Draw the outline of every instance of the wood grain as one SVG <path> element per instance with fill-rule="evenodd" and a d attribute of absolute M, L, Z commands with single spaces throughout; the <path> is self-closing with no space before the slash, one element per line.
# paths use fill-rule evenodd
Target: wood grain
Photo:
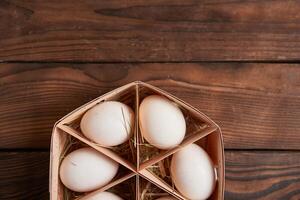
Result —
<path fill-rule="evenodd" d="M 275 151 L 265 152 L 253 151 L 255 152 L 239 151 L 228 151 L 226 154 L 226 186 L 225 199 L 231 200 L 260 199 L 265 199 L 295 200 L 300 198 L 300 152 L 281 152 Z"/>
<path fill-rule="evenodd" d="M 230 149 L 300 149 L 300 78 L 300 69 L 298 64 L 281 64 L 204 63 L 200 64 L 74 64 L 70 65 L 64 64 L 0 64 L 0 148 L 48 148 L 52 126 L 56 121 L 75 108 L 104 93 L 134 80 L 142 80 L 155 85 L 172 93 L 198 108 L 209 116 L 221 126 L 224 134 L 225 148 Z"/>
<path fill-rule="evenodd" d="M 255 151 L 227 151 L 225 155 L 226 157 L 226 186 L 225 199 L 231 200 L 258 199 L 299 199 L 300 191 L 300 152 L 274 151 L 275 152 Z M 0 198 L 5 200 L 16 199 L 38 199 L 40 200 L 49 198 L 48 189 L 48 170 L 49 152 L 0 152 L 0 181 Z"/>
<path fill-rule="evenodd" d="M 48 182 L 49 178 L 48 174 L 49 168 L 49 152 L 0 152 L 0 199 L 5 200 L 20 200 L 24 199 L 37 200 L 44 200 L 49 199 L 48 188 Z"/>
<path fill-rule="evenodd" d="M 81 1 L 49 1 L 45 2 L 33 0 L 28 1 L 20 0 L 0 1 L 0 61 L 124 61 L 128 62 L 139 61 L 182 61 L 263 60 L 290 61 L 299 60 L 300 46 L 299 1 L 276 0 L 272 1 L 258 1 L 248 0 L 242 1 L 220 0 L 212 0 L 197 1 L 193 0 L 141 1 L 97 1 L 93 0 Z"/>

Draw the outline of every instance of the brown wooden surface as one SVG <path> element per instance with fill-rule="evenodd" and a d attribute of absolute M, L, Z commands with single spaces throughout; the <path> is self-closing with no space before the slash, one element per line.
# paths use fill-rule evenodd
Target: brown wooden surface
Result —
<path fill-rule="evenodd" d="M 15 152 L 0 152 L 0 200 L 8 199 L 17 200 L 23 199 L 32 200 L 44 200 L 49 199 L 48 188 L 48 180 L 49 156 L 49 152 Z"/>
<path fill-rule="evenodd" d="M 214 61 L 233 60 L 299 60 L 300 46 L 300 39 L 299 35 L 300 27 L 299 22 L 300 18 L 299 14 L 300 2 L 280 0 L 268 1 L 258 1 L 248 0 L 242 1 L 220 0 L 206 0 L 202 1 L 188 0 L 177 0 L 123 1 L 119 0 L 113 1 L 96 0 L 80 1 L 65 0 L 61 1 L 12 0 L 0 2 L 0 57 L 1 61 L 153 61 L 191 61 L 210 60 Z"/>
<path fill-rule="evenodd" d="M 226 184 L 225 199 L 231 200 L 254 199 L 299 199 L 300 195 L 300 152 L 283 152 L 237 151 L 226 151 Z M 48 175 L 47 171 L 49 162 L 49 152 L 0 152 L 0 178 L 6 182 L 0 181 L 0 199 L 48 199 Z"/>
<path fill-rule="evenodd" d="M 227 151 L 225 155 L 226 157 L 226 199 L 234 200 L 255 199 L 278 199 L 287 200 L 291 199 L 296 200 L 300 199 L 300 152 L 291 152 L 287 151 L 283 152 L 277 151 Z"/>
<path fill-rule="evenodd" d="M 272 0 L 268 1 L 248 0 L 241 1 L 223 0 L 168 0 L 98 1 L 94 0 L 80 1 L 63 0 L 59 1 L 11 0 L 0 2 L 0 199 L 48 199 L 48 175 L 50 136 L 54 122 L 75 108 L 104 93 L 134 80 L 141 80 L 158 86 L 190 103 L 205 113 L 220 125 L 223 131 L 226 151 L 226 200 L 270 199 L 300 199 L 300 23 L 300 1 Z"/>
<path fill-rule="evenodd" d="M 225 148 L 230 149 L 300 149 L 300 64 L 246 64 L 234 63 L 226 64 L 222 63 L 216 64 L 160 64 L 155 64 L 25 64 L 4 64 L 0 65 L 0 108 L 1 112 L 0 119 L 0 147 L 5 148 L 48 148 L 52 126 L 58 119 L 77 107 L 110 90 L 135 80 L 142 80 L 158 86 L 190 103 L 208 115 L 220 125 L 224 133 Z"/>

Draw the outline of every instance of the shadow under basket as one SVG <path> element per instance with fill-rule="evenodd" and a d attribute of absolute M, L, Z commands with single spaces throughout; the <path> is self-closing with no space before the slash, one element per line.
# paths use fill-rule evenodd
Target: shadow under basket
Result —
<path fill-rule="evenodd" d="M 204 148 L 211 158 L 216 170 L 217 182 L 214 192 L 209 199 L 218 200 L 224 199 L 225 176 L 224 173 L 224 150 L 221 130 L 211 119 L 190 105 L 170 94 L 154 86 L 138 81 L 123 86 L 101 96 L 82 106 L 65 116 L 54 125 L 51 142 L 50 163 L 50 179 L 49 183 L 50 199 L 53 200 L 86 199 L 93 194 L 104 191 L 112 191 L 125 199 L 150 200 L 169 195 L 179 199 L 187 199 L 176 190 L 169 175 L 168 167 L 171 156 L 182 148 L 192 143 L 195 143 Z M 144 140 L 140 132 L 138 111 L 140 103 L 144 98 L 153 94 L 161 95 L 173 102 L 180 108 L 184 115 L 187 127 L 185 137 L 181 144 L 169 150 L 160 150 L 152 146 Z M 76 193 L 68 190 L 61 182 L 59 176 L 59 169 L 61 161 L 65 155 L 83 146 L 89 146 L 119 163 L 121 170 L 113 180 L 105 186 L 89 193 Z M 135 113 L 135 122 L 131 138 L 125 143 L 113 148 L 104 147 L 99 145 L 85 137 L 81 132 L 79 124 L 84 113 L 101 102 L 114 100 L 119 101 L 131 107 Z"/>

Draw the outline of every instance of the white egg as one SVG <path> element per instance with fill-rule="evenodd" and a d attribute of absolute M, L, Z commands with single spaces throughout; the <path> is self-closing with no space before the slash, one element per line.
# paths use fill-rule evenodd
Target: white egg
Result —
<path fill-rule="evenodd" d="M 123 200 L 122 198 L 113 193 L 109 192 L 102 192 L 97 194 L 96 194 L 90 197 L 85 199 L 86 200 Z"/>
<path fill-rule="evenodd" d="M 71 190 L 78 192 L 85 192 L 94 190 L 99 188 L 105 185 L 111 181 L 116 175 L 118 170 L 119 164 L 94 149 L 89 147 L 85 147 L 74 151 L 67 155 L 63 160 L 60 167 L 60 178 L 62 182 L 65 186 Z"/>
<path fill-rule="evenodd" d="M 162 197 L 155 200 L 177 200 L 173 197 L 167 196 L 166 197 Z"/>
<path fill-rule="evenodd" d="M 140 105 L 139 112 L 139 118 L 141 133 L 144 138 L 152 145 L 160 149 L 169 149 L 174 147 L 180 144 L 184 138 L 186 130 L 186 124 L 185 119 L 182 112 L 176 105 L 166 98 L 158 95 L 152 95 L 145 98 Z"/>
<path fill-rule="evenodd" d="M 122 144 L 128 140 L 132 131 L 134 122 L 134 113 L 130 107 L 120 102 L 114 101 L 107 101 L 95 106 L 86 112 L 82 118 L 80 125 L 81 130 L 86 137 L 99 144 L 105 146 L 114 146 Z"/>
<path fill-rule="evenodd" d="M 216 180 L 215 175 L 213 164 L 208 154 L 199 146 L 195 144 L 190 144 L 174 154 L 172 158 L 171 165 L 171 176 L 174 183 L 179 192 L 180 192 L 189 199 L 196 200 L 203 200 L 209 198 L 212 193 L 214 189 Z"/>

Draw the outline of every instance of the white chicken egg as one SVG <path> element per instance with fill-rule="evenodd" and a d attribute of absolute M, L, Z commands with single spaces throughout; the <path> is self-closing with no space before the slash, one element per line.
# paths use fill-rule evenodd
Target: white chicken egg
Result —
<path fill-rule="evenodd" d="M 119 164 L 94 149 L 89 147 L 85 147 L 76 150 L 67 155 L 63 160 L 60 167 L 60 178 L 62 182 L 65 186 L 71 190 L 78 192 L 86 192 L 94 190 L 103 186 L 110 182 L 116 175 L 118 170 Z"/>
<path fill-rule="evenodd" d="M 167 196 L 166 197 L 162 197 L 155 200 L 177 200 L 173 197 Z"/>
<path fill-rule="evenodd" d="M 128 140 L 132 131 L 134 122 L 134 114 L 131 108 L 125 104 L 115 101 L 107 101 L 95 106 L 86 112 L 82 118 L 80 125 L 81 130 L 86 137 L 99 144 L 105 146 L 114 146 L 122 144 Z"/>
<path fill-rule="evenodd" d="M 186 128 L 186 124 L 185 119 L 182 112 L 176 105 L 166 98 L 158 95 L 152 95 L 145 98 L 140 105 L 139 112 L 139 118 L 141 133 L 144 138 L 152 145 L 160 149 L 169 149 L 175 147 L 181 143 L 185 136 Z"/>
<path fill-rule="evenodd" d="M 195 144 L 190 144 L 177 152 L 173 155 L 171 163 L 171 176 L 174 183 L 179 192 L 189 199 L 194 200 L 204 200 L 210 197 L 210 196 L 214 190 L 216 181 L 214 168 L 213 164 L 208 154 L 199 146 Z"/>
<path fill-rule="evenodd" d="M 123 200 L 122 198 L 113 193 L 109 192 L 102 192 L 97 194 L 96 194 L 90 197 L 85 199 L 86 200 Z"/>

